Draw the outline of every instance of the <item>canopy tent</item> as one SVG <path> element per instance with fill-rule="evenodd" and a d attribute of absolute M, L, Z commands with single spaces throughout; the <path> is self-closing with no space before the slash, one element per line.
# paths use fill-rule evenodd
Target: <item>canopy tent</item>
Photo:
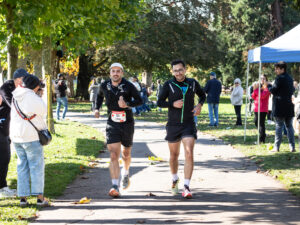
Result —
<path fill-rule="evenodd" d="M 281 61 L 290 62 L 300 62 L 300 24 L 294 28 L 276 39 L 264 45 L 248 51 L 247 79 L 246 85 L 247 91 L 248 89 L 249 65 L 249 63 L 259 63 L 259 81 L 261 84 L 261 69 L 262 63 L 273 63 Z M 244 140 L 246 140 L 246 131 L 247 111 L 247 107 L 245 108 L 245 121 L 244 136 Z M 259 87 L 259 105 L 260 107 L 260 85 Z M 247 102 L 248 94 L 246 98 L 246 107 L 247 106 Z M 259 124 L 260 117 L 258 115 L 258 124 Z M 257 142 L 259 145 L 259 133 Z M 259 114 L 260 110 L 259 107 L 258 114 Z"/>

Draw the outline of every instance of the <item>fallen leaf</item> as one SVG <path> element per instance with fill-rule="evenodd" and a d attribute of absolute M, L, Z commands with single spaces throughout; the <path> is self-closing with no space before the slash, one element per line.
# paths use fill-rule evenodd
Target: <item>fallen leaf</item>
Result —
<path fill-rule="evenodd" d="M 80 165 L 79 169 L 82 171 L 84 170 L 84 166 Z"/>
<path fill-rule="evenodd" d="M 89 139 L 95 140 L 97 138 L 93 136 L 94 137 L 92 137 Z"/>
<path fill-rule="evenodd" d="M 85 176 L 81 176 L 81 179 L 89 179 L 89 177 Z"/>
<path fill-rule="evenodd" d="M 139 220 L 135 223 L 142 224 L 146 223 L 145 220 Z"/>
<path fill-rule="evenodd" d="M 91 199 L 86 198 L 88 197 L 85 197 L 81 198 L 78 202 L 74 202 L 74 204 L 85 204 L 90 203 Z"/>
<path fill-rule="evenodd" d="M 145 195 L 151 197 L 153 196 L 157 196 L 156 195 L 150 192 L 147 194 Z"/>

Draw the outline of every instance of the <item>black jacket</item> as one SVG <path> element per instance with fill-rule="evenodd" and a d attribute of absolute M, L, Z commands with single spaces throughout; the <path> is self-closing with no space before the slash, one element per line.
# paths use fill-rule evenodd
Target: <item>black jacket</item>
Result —
<path fill-rule="evenodd" d="M 7 100 L 9 104 L 11 104 L 12 98 L 12 93 L 15 89 L 16 88 L 13 80 L 7 80 L 0 88 L 0 93 L 3 99 L 2 103 L 0 106 L 0 131 L 3 135 L 8 136 L 9 136 L 9 132 L 10 114 L 10 110 L 11 112 L 10 106 L 6 103 L 5 99 Z"/>
<path fill-rule="evenodd" d="M 211 79 L 207 82 L 205 87 L 204 89 L 207 94 L 207 103 L 219 103 L 220 95 L 222 90 L 222 86 L 220 81 L 215 78 L 214 78 L 212 79 Z"/>
<path fill-rule="evenodd" d="M 96 100 L 96 109 L 99 110 L 102 105 L 104 98 L 105 97 L 108 110 L 108 116 L 109 114 L 108 120 L 111 121 L 111 111 L 125 111 L 126 113 L 126 122 L 131 122 L 134 120 L 133 117 L 132 110 L 130 107 L 135 107 L 142 104 L 142 100 L 139 93 L 134 85 L 130 82 L 123 78 L 122 79 L 122 80 L 118 87 L 114 87 L 112 84 L 110 79 L 102 83 L 100 86 L 99 92 L 98 92 Z M 119 98 L 121 96 L 123 96 L 124 100 L 127 104 L 130 108 L 120 108 L 118 104 Z"/>
<path fill-rule="evenodd" d="M 57 98 L 65 97 L 66 95 L 67 86 L 64 80 L 63 81 L 60 86 L 59 83 L 58 85 L 59 80 L 58 78 L 55 82 L 54 86 L 55 88 L 55 93 Z"/>
<path fill-rule="evenodd" d="M 294 117 L 294 105 L 292 102 L 292 96 L 294 92 L 293 80 L 291 76 L 290 76 L 286 73 L 282 73 L 284 74 L 279 75 L 276 77 L 273 85 L 268 85 L 269 92 L 270 91 L 273 95 L 273 101 L 272 110 L 274 117 Z"/>
<path fill-rule="evenodd" d="M 157 104 L 160 107 L 168 107 L 168 125 L 178 125 L 184 123 L 191 123 L 194 121 L 193 110 L 195 105 L 194 102 L 195 93 L 199 98 L 199 103 L 203 105 L 205 101 L 206 97 L 204 90 L 202 89 L 200 85 L 195 79 L 187 78 L 182 82 L 179 82 L 174 78 L 164 83 L 163 87 L 159 96 Z M 173 107 L 173 103 L 178 100 L 183 99 L 183 91 L 177 86 L 183 87 L 187 86 L 188 84 L 188 89 L 185 95 L 184 106 L 182 109 Z M 183 109 L 183 114 L 181 113 Z M 168 101 L 165 100 L 168 99 Z"/>

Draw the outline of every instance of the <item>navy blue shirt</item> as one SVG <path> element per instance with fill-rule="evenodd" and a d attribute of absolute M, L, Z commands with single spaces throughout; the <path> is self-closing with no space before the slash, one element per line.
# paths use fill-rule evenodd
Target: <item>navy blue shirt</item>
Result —
<path fill-rule="evenodd" d="M 211 79 L 207 82 L 205 87 L 204 89 L 207 94 L 207 103 L 219 103 L 220 95 L 222 90 L 222 86 L 220 81 L 215 78 L 214 78 L 212 79 Z"/>

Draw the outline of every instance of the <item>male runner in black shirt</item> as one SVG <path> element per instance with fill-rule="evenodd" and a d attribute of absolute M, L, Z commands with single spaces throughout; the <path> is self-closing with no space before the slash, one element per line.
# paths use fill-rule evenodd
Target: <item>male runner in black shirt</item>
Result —
<path fill-rule="evenodd" d="M 185 64 L 182 60 L 176 60 L 171 63 L 173 78 L 164 84 L 157 103 L 158 106 L 168 108 L 168 120 L 166 128 L 167 132 L 166 141 L 167 139 L 170 151 L 170 161 L 169 159 L 170 169 L 173 177 L 172 192 L 174 195 L 178 193 L 178 183 L 179 179 L 177 174 L 178 170 L 178 158 L 180 150 L 180 144 L 183 142 L 185 154 L 184 177 L 184 188 L 182 194 L 183 198 L 191 198 L 192 194 L 189 187 L 191 177 L 192 177 L 194 163 L 193 154 L 194 145 L 197 138 L 197 132 L 194 120 L 194 116 L 199 115 L 206 98 L 205 92 L 204 91 L 196 80 L 185 76 L 186 71 Z M 195 93 L 199 98 L 199 103 L 194 107 L 194 101 Z"/>
<path fill-rule="evenodd" d="M 129 187 L 129 170 L 131 159 L 131 150 L 133 141 L 134 127 L 134 120 L 131 107 L 135 107 L 142 104 L 142 100 L 135 86 L 130 82 L 123 78 L 123 66 L 119 63 L 113 63 L 110 67 L 110 79 L 102 83 L 97 96 L 95 112 L 95 117 L 99 119 L 99 109 L 102 105 L 104 97 L 105 97 L 108 110 L 108 117 L 106 131 L 106 137 L 107 147 L 110 152 L 110 171 L 112 182 L 112 187 L 109 192 L 110 197 L 119 197 L 120 194 L 119 189 L 119 178 L 120 174 L 119 159 L 121 151 L 121 145 L 123 145 L 122 157 L 124 164 L 122 172 L 122 186 L 124 190 Z"/>

